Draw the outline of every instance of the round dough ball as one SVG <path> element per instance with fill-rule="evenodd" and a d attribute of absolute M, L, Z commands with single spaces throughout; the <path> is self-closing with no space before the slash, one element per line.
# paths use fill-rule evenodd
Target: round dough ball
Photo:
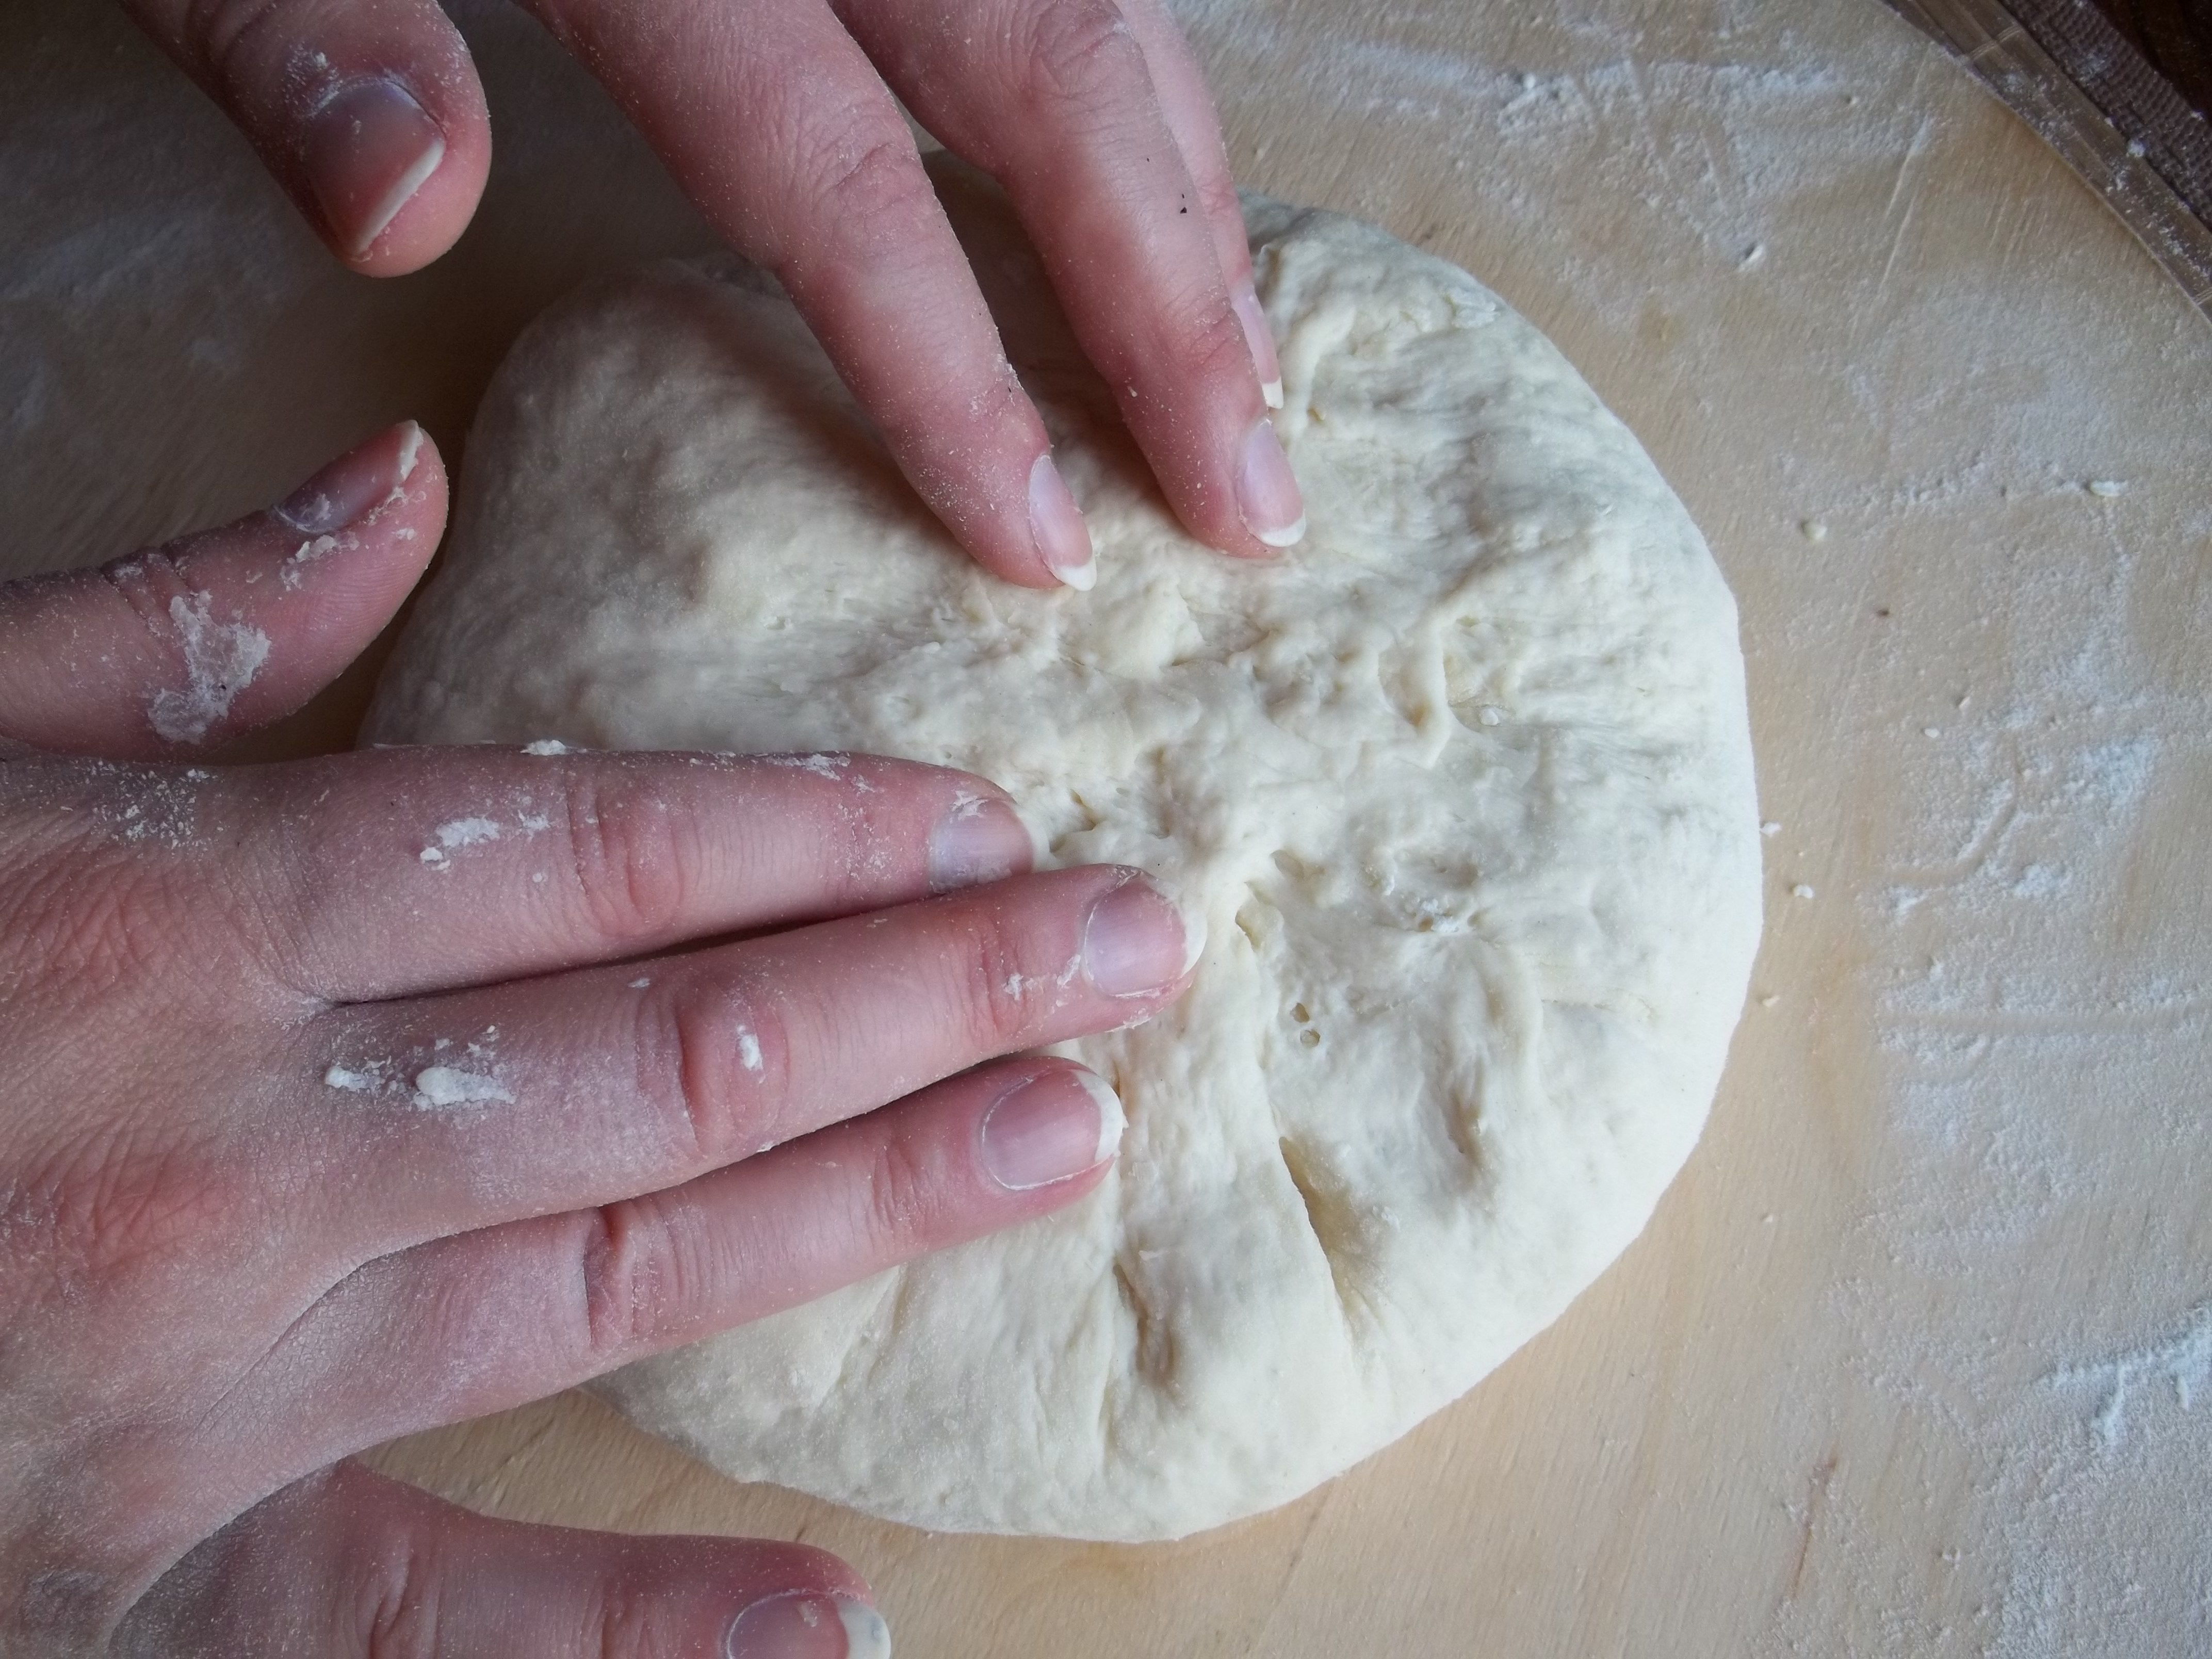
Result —
<path fill-rule="evenodd" d="M 1722 1067 L 1759 933 L 1759 840 L 1735 606 L 1697 531 L 1635 441 L 1543 337 L 1468 275 L 1355 221 L 1255 199 L 1248 212 L 1261 289 L 1285 363 L 1279 430 L 1306 489 L 1310 532 L 1276 562 L 1237 562 L 1194 544 L 1165 510 L 994 191 L 948 173 L 944 192 L 1094 534 L 1099 580 L 1091 593 L 1019 590 L 973 568 L 906 489 L 817 346 L 772 283 L 738 267 L 665 265 L 574 298 L 532 326 L 501 371 L 474 428 L 453 546 L 382 684 L 368 735 L 379 740 L 566 740 L 591 746 L 873 750 L 971 769 L 1012 791 L 1051 862 L 1117 861 L 1152 870 L 1205 910 L 1211 937 L 1190 994 L 1150 1024 L 1072 1045 L 1121 1091 L 1130 1120 L 1116 1170 L 1073 1209 L 625 1370 L 603 1386 L 623 1413 L 737 1477 L 772 1480 L 925 1528 L 1146 1540 L 1213 1527 L 1301 1496 L 1452 1401 L 1550 1321 L 1631 1242 L 1695 1140 Z"/>

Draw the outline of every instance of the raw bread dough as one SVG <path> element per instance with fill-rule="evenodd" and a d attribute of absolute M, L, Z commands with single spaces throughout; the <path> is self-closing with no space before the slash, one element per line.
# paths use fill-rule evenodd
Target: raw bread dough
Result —
<path fill-rule="evenodd" d="M 1073 1045 L 1122 1092 L 1130 1121 L 1116 1173 L 1071 1212 L 886 1273 L 814 1304 L 630 1368 L 604 1385 L 622 1411 L 738 1478 L 770 1480 L 927 1528 L 1139 1540 L 1184 1535 L 1296 1498 L 1453 1401 L 1552 1319 L 1632 1241 L 1694 1141 L 1721 1070 L 1759 933 L 1759 842 L 1735 606 L 1697 531 L 1638 446 L 1545 339 L 1468 275 L 1354 221 L 1255 199 L 1247 205 L 1262 297 L 1282 349 L 1287 398 L 1277 425 L 1306 489 L 1311 532 L 1272 567 L 1199 549 L 1168 516 L 993 193 L 954 178 L 945 193 L 1096 538 L 1095 592 L 1033 593 L 975 570 L 911 498 L 796 315 L 765 280 L 733 267 L 662 266 L 570 301 L 534 325 L 502 368 L 475 426 L 453 546 L 380 690 L 372 738 L 888 752 L 972 769 L 1012 790 L 1054 862 L 1121 861 L 1154 871 L 1204 904 L 1212 938 L 1190 994 L 1152 1024 Z"/>

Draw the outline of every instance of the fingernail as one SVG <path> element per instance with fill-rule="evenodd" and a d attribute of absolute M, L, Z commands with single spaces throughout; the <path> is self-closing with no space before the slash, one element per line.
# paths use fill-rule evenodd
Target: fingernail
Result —
<path fill-rule="evenodd" d="M 988 797 L 963 797 L 935 828 L 929 844 L 929 881 L 933 893 L 1000 881 L 1028 867 L 1033 851 L 1030 833 L 1019 817 L 1005 802 Z"/>
<path fill-rule="evenodd" d="M 1097 573 L 1092 546 L 1083 516 L 1049 453 L 1039 454 L 1032 466 L 1028 486 L 1031 532 L 1041 556 L 1063 584 L 1079 591 L 1089 591 L 1095 584 Z"/>
<path fill-rule="evenodd" d="M 1302 494 L 1270 422 L 1263 416 L 1249 432 L 1239 459 L 1237 485 L 1239 509 L 1246 526 L 1262 542 L 1280 549 L 1296 544 L 1304 533 L 1306 523 Z"/>
<path fill-rule="evenodd" d="M 880 1614 L 860 1601 L 842 1596 L 792 1594 L 766 1599 L 745 1609 L 732 1625 L 725 1644 L 726 1659 L 890 1659 L 891 1646 L 887 1626 Z"/>
<path fill-rule="evenodd" d="M 1241 324 L 1259 378 L 1266 403 L 1270 410 L 1282 407 L 1284 398 L 1279 357 L 1267 319 L 1253 283 L 1248 279 L 1232 296 L 1232 305 Z"/>
<path fill-rule="evenodd" d="M 1055 1071 L 1029 1079 L 1000 1097 L 986 1113 L 980 1128 L 979 1158 L 987 1173 L 1001 1187 L 1016 1191 L 1031 1190 L 1085 1173 L 1115 1154 L 1126 1121 L 1119 1098 L 1103 1079 L 1085 1070 Z"/>
<path fill-rule="evenodd" d="M 411 94 L 393 77 L 383 76 L 341 86 L 327 96 L 308 118 L 304 159 L 307 173 L 326 221 L 348 257 L 357 258 L 366 253 L 442 161 L 447 145 L 441 130 Z"/>
<path fill-rule="evenodd" d="M 1129 880 L 1102 895 L 1095 902 L 1086 921 L 1082 948 L 1084 967 L 1093 986 L 1108 995 L 1129 996 L 1158 991 L 1184 976 L 1203 951 L 1206 932 L 1203 918 L 1186 915 L 1151 881 L 1140 878 Z"/>
<path fill-rule="evenodd" d="M 303 535 L 327 535 L 353 524 L 390 498 L 412 471 L 423 437 L 422 430 L 411 421 L 402 425 L 396 450 L 384 434 L 330 463 L 270 510 L 273 516 Z"/>

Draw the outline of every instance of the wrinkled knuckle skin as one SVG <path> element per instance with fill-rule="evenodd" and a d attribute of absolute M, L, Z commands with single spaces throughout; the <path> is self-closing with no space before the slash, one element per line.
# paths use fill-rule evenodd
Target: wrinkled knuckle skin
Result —
<path fill-rule="evenodd" d="M 1191 434 L 1182 427 L 1164 430 L 1155 416 L 1180 407 L 1233 405 L 1248 401 L 1254 416 L 1261 411 L 1261 401 L 1249 348 L 1241 325 L 1222 289 L 1209 286 L 1172 297 L 1154 309 L 1150 325 L 1139 333 L 1117 333 L 1096 340 L 1090 351 L 1109 383 L 1121 390 L 1127 418 L 1184 453 Z"/>
<path fill-rule="evenodd" d="M 605 1206 L 588 1217 L 579 1255 L 580 1325 L 578 1355 L 587 1372 L 595 1375 L 656 1346 L 670 1309 L 682 1305 L 687 1277 L 665 1209 L 656 1196 L 648 1195 Z"/>
<path fill-rule="evenodd" d="M 347 1610 L 354 1640 L 351 1650 L 363 1659 L 436 1659 L 441 1651 L 442 1597 L 439 1575 L 416 1536 L 395 1528 L 338 1562 L 335 1570 L 349 1581 L 339 1587 L 337 1606 Z"/>
<path fill-rule="evenodd" d="M 695 888 L 702 849 L 691 817 L 649 789 L 580 778 L 570 782 L 567 797 L 568 836 L 574 877 L 590 924 L 605 942 L 617 947 L 667 937 L 678 927 Z"/>
<path fill-rule="evenodd" d="M 616 1582 L 595 1588 L 593 1604 L 585 1617 L 586 1650 L 607 1659 L 673 1659 L 686 1650 L 668 1631 L 670 1611 L 664 1601 L 651 1592 Z"/>
<path fill-rule="evenodd" d="M 870 1175 L 866 1216 L 875 1260 L 904 1259 L 930 1237 L 939 1206 L 939 1174 L 924 1149 L 903 1138 L 894 1137 L 881 1146 Z"/>
<path fill-rule="evenodd" d="M 0 1230 L 45 1240 L 47 1292 L 68 1297 L 90 1284 L 119 1294 L 133 1279 L 204 1264 L 211 1243 L 238 1230 L 254 1198 L 222 1163 L 155 1133 L 135 1145 L 129 1130 L 116 1130 L 102 1140 L 70 1145 L 45 1169 L 10 1188 L 0 1209 Z"/>
<path fill-rule="evenodd" d="M 1184 299 L 1168 312 L 1166 325 L 1176 368 L 1187 384 L 1212 385 L 1225 382 L 1241 390 L 1255 386 L 1253 365 L 1242 325 L 1222 294 L 1210 289 Z"/>
<path fill-rule="evenodd" d="M 220 842 L 221 805 L 193 798 L 167 768 L 38 760 L 0 763 L 0 1017 L 8 1012 L 17 985 L 52 1007 L 89 1008 L 122 996 L 151 994 L 166 1007 L 221 994 L 234 1010 L 242 982 L 259 983 L 252 888 L 222 855 L 194 849 Z"/>
<path fill-rule="evenodd" d="M 75 846 L 31 833 L 6 836 L 0 844 L 0 971 L 29 973 L 43 994 L 80 1000 L 109 996 L 170 976 L 179 944 L 195 932 L 190 906 L 181 902 L 170 872 L 150 859 L 137 857 L 83 836 Z M 88 822 L 124 811 L 88 794 L 77 809 Z"/>
<path fill-rule="evenodd" d="M 1084 110 L 1097 110 L 1135 100 L 1149 84 L 1142 49 L 1119 8 L 1109 0 L 1053 0 L 1037 9 L 1030 20 L 1022 83 L 1027 87 L 1031 106 L 1041 111 L 1071 105 Z"/>
<path fill-rule="evenodd" d="M 790 1082 L 788 1041 L 781 1018 L 770 1003 L 744 984 L 710 981 L 678 988 L 641 1015 L 641 1077 L 647 1098 L 665 1102 L 684 1159 L 695 1171 L 719 1168 L 759 1151 L 781 1115 Z"/>
<path fill-rule="evenodd" d="M 955 957 L 961 977 L 958 988 L 972 1048 L 980 1056 L 1006 1053 L 1024 1044 L 1034 1016 L 1024 990 L 1030 978 L 1014 925 L 1002 917 L 987 915 L 974 924 L 965 939 L 958 941 Z"/>
<path fill-rule="evenodd" d="M 189 0 L 169 14 L 175 20 L 170 27 L 158 29 L 159 35 L 204 84 L 229 92 L 244 86 L 239 70 L 243 60 L 266 49 L 264 43 L 274 30 L 280 46 L 287 21 L 296 23 L 301 9 L 293 0 Z M 138 0 L 131 0 L 131 9 L 142 15 L 160 15 L 165 9 Z"/>
<path fill-rule="evenodd" d="M 1242 202 L 1234 182 L 1228 173 L 1202 173 L 1194 182 L 1198 193 L 1197 206 L 1208 218 L 1241 226 L 1243 222 Z"/>

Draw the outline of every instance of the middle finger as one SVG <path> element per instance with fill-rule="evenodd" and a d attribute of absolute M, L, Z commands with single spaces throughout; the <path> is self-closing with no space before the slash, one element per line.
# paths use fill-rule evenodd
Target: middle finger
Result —
<path fill-rule="evenodd" d="M 1127 869 L 1093 866 L 1029 876 L 938 899 L 642 964 L 595 969 L 432 998 L 331 1010 L 301 1032 L 307 1139 L 352 1177 L 314 1221 L 339 1268 L 428 1239 L 531 1216 L 593 1206 L 668 1187 L 877 1107 L 993 1057 L 1137 1022 L 1181 991 L 1204 936 L 1151 881 Z"/>
<path fill-rule="evenodd" d="M 1279 371 L 1255 359 L 1266 331 L 1252 300 L 1254 332 L 1235 303 L 1249 286 L 1242 222 L 1205 95 L 1165 20 L 1150 21 L 1139 0 L 988 0 L 981 5 L 933 0 L 832 0 L 841 15 L 926 126 L 1004 185 L 1040 254 L 1086 356 L 1099 368 L 1176 514 L 1199 538 L 1230 552 L 1261 557 L 1301 538 L 1304 501 L 1268 418 L 1262 378 Z M 1188 127 L 1197 169 L 1176 127 Z"/>

